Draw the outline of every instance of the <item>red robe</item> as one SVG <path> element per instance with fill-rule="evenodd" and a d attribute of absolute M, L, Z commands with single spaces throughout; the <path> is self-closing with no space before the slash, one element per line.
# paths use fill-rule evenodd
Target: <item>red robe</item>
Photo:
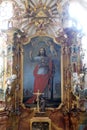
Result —
<path fill-rule="evenodd" d="M 48 66 L 49 64 L 49 72 L 46 74 L 39 74 L 37 73 L 39 68 L 39 67 L 37 64 L 34 70 L 34 78 L 35 76 L 34 83 L 34 93 L 37 93 L 39 89 L 40 94 L 41 93 L 43 93 L 45 89 L 49 84 L 49 80 L 52 75 L 52 63 L 50 60 Z M 32 103 L 35 99 L 36 101 L 36 95 L 32 95 L 34 96 L 26 102 L 28 103 Z"/>

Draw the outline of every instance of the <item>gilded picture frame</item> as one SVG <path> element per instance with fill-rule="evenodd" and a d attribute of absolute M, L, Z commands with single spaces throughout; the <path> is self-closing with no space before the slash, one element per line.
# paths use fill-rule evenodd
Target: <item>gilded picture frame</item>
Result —
<path fill-rule="evenodd" d="M 49 108 L 55 108 L 59 106 L 63 100 L 63 68 L 62 51 L 61 44 L 56 42 L 57 41 L 53 38 L 48 36 L 35 36 L 31 38 L 30 38 L 28 42 L 23 44 L 23 52 L 21 60 L 22 62 L 22 78 L 21 76 L 22 82 L 22 101 L 25 106 L 30 108 L 35 107 L 36 107 L 36 102 L 37 98 L 36 94 L 38 90 L 41 94 L 40 96 L 44 98 L 46 102 L 46 107 Z M 39 62 L 40 66 L 39 64 L 40 67 L 42 63 L 41 62 L 43 61 L 43 63 L 45 58 L 46 60 L 46 68 L 47 70 L 44 72 L 43 72 L 44 70 L 45 69 L 41 68 L 41 72 L 39 71 L 37 72 L 37 68 L 39 67 L 36 67 Z M 45 73 L 45 76 L 40 79 L 39 80 L 39 84 L 34 80 L 37 80 L 38 79 L 34 76 L 38 73 Z M 45 57 L 43 56 L 41 56 L 43 60 L 42 61 L 40 59 L 40 49 L 43 49 L 45 52 Z M 50 70 L 49 74 L 47 76 L 46 73 Z M 37 84 L 35 88 L 34 87 L 35 84 Z M 38 89 L 42 87 L 44 88 L 42 89 Z M 40 74 L 40 76 L 39 78 L 42 76 Z M 36 72 L 36 74 L 34 74 L 35 72 Z M 48 79 L 45 78 L 48 77 Z M 43 64 L 42 66 L 44 66 Z M 32 98 L 33 96 L 34 98 Z M 35 94 L 35 97 L 34 96 Z"/>

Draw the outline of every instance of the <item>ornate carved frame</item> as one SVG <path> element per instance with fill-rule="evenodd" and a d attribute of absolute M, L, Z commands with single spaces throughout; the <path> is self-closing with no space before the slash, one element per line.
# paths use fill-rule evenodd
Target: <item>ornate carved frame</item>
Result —
<path fill-rule="evenodd" d="M 21 95 L 21 101 L 24 106 L 23 102 L 23 58 L 24 53 L 23 46 L 29 44 L 29 43 L 31 40 L 33 38 L 37 36 L 39 35 L 37 35 L 34 36 L 30 38 L 28 38 L 28 40 L 26 42 L 22 43 L 21 52 L 22 52 L 20 58 L 20 62 L 21 60 L 20 64 L 21 68 L 20 66 L 21 72 L 20 76 L 21 75 L 20 81 L 21 81 L 22 81 L 22 82 L 20 82 L 21 89 L 20 91 Z M 62 46 L 61 49 L 61 103 L 63 103 L 64 99 L 64 95 L 63 97 L 64 93 L 63 80 L 63 63 L 62 50 Z M 43 37 L 46 36 L 53 39 L 53 41 L 57 44 L 61 46 L 61 44 L 57 43 L 57 42 L 54 37 L 53 37 L 46 35 L 40 35 L 41 36 Z"/>

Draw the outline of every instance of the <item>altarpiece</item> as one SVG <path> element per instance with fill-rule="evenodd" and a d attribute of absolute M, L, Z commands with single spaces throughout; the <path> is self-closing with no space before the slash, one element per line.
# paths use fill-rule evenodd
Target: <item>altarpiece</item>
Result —
<path fill-rule="evenodd" d="M 69 4 L 69 0 L 63 1 L 42 0 L 18 1 L 14 0 L 9 4 L 9 0 L 5 0 L 3 5 L 3 1 L 1 1 L 1 11 L 8 5 L 13 13 L 14 15 L 11 14 L 11 18 L 6 21 L 1 23 L 2 25 L 6 22 L 7 31 L 3 32 L 4 31 L 0 32 L 1 35 L 5 36 L 6 40 L 3 41 L 3 51 L 0 52 L 0 56 L 4 58 L 2 65 L 0 65 L 3 68 L 0 72 L 0 86 L 2 86 L 2 89 L 0 89 L 1 99 L 0 103 L 3 109 L 1 112 L 0 110 L 1 124 L 4 120 L 4 126 L 0 124 L 4 129 L 10 130 L 25 130 L 60 130 L 85 130 L 87 127 L 86 122 L 86 115 L 84 114 L 87 110 L 87 90 L 82 86 L 86 86 L 86 78 L 87 68 L 83 66 L 81 57 L 83 54 L 82 49 L 81 38 L 80 34 L 76 29 L 67 27 L 67 24 L 69 20 L 68 8 Z M 82 120 L 80 117 L 83 116 Z"/>

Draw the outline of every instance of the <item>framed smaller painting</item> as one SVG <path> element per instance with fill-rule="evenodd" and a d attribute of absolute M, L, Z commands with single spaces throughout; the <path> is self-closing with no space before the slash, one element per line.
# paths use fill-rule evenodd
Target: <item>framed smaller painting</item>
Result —
<path fill-rule="evenodd" d="M 30 130 L 51 130 L 51 120 L 47 117 L 33 117 L 30 121 Z"/>

